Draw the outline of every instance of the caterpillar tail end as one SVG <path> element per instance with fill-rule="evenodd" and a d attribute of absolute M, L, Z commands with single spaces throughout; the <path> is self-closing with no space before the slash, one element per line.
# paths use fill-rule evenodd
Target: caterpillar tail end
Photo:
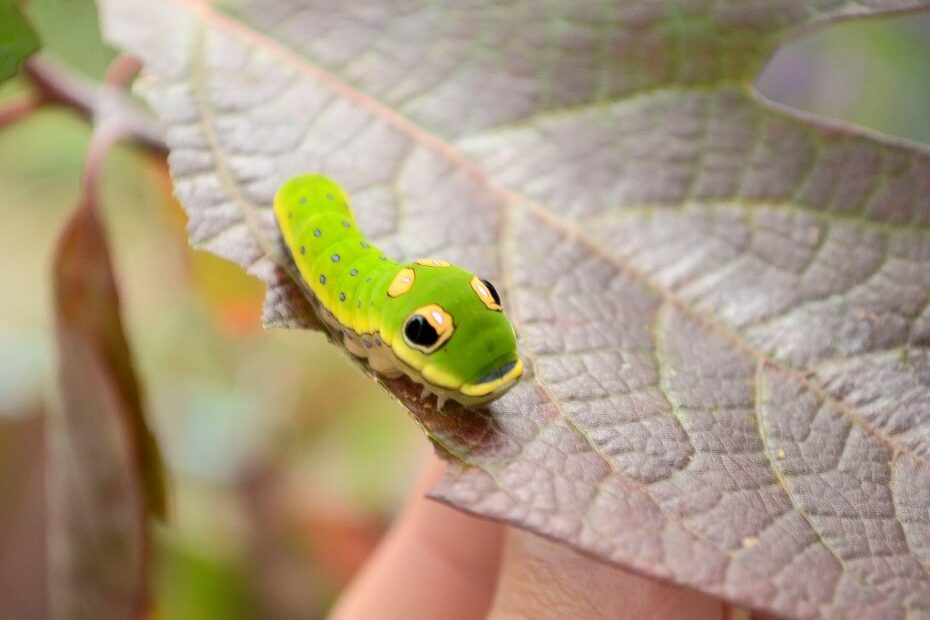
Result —
<path fill-rule="evenodd" d="M 278 188 L 274 200 L 274 211 L 280 222 L 288 215 L 288 210 L 296 216 L 301 207 L 316 204 L 336 205 L 341 210 L 348 210 L 350 205 L 349 197 L 343 188 L 329 177 L 315 173 L 303 173 L 291 177 Z"/>

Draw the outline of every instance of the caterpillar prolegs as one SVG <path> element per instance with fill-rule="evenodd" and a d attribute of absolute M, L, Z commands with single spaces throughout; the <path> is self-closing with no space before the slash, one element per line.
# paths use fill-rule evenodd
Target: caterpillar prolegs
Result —
<path fill-rule="evenodd" d="M 338 184 L 321 175 L 305 174 L 291 178 L 278 189 L 273 208 L 285 242 L 322 320 L 335 332 L 341 334 L 346 348 L 356 356 L 366 358 L 373 371 L 392 378 L 405 374 L 437 396 L 440 408 L 447 397 L 468 406 L 480 405 L 501 396 L 520 379 L 524 366 L 517 352 L 515 331 L 503 311 L 499 295 L 490 282 L 440 259 L 422 259 L 403 265 L 392 260 L 367 241 L 355 223 L 348 196 Z"/>

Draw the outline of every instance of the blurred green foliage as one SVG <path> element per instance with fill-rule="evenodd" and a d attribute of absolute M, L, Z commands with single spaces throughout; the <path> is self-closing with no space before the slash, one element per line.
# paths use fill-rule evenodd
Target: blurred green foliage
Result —
<path fill-rule="evenodd" d="M 256 617 L 256 609 L 244 585 L 246 580 L 242 567 L 233 562 L 217 562 L 215 558 L 204 557 L 187 545 L 165 543 L 160 558 L 157 589 L 162 595 L 152 620 L 199 620 L 218 618 Z"/>
<path fill-rule="evenodd" d="M 116 148 L 104 174 L 103 207 L 122 288 L 125 318 L 154 428 L 169 466 L 171 523 L 156 536 L 155 618 L 319 617 L 363 557 L 396 506 L 427 443 L 406 415 L 319 333 L 261 330 L 259 323 L 263 287 L 232 264 L 188 248 L 182 211 L 173 199 L 165 162 L 133 148 Z M 50 337 L 50 259 L 58 230 L 77 200 L 81 168 L 90 135 L 89 123 L 66 111 L 47 109 L 0 132 L 0 492 L 0 499 L 17 502 L 28 459 L 16 447 L 45 406 L 54 371 Z M 775 57 L 757 83 L 766 97 L 896 135 L 930 142 L 930 16 L 911 16 L 878 22 L 843 24 L 794 43 Z M 31 0 L 26 9 L 48 51 L 78 71 L 99 79 L 116 54 L 101 42 L 94 4 L 88 0 Z M 0 617 L 6 593 L 31 588 L 34 596 L 45 597 L 40 578 L 11 569 L 22 546 L 11 533 L 42 547 L 42 524 L 26 511 L 3 505 L 0 526 Z M 29 86 L 19 77 L 0 87 L 0 103 L 22 94 Z"/>
<path fill-rule="evenodd" d="M 56 58 L 84 74 L 92 78 L 102 79 L 109 64 L 117 55 L 115 51 L 104 43 L 100 35 L 96 6 L 92 0 L 30 0 L 25 6 L 26 15 L 39 30 L 43 48 L 52 51 Z"/>
<path fill-rule="evenodd" d="M 796 108 L 824 116 L 853 123 L 894 136 L 930 144 L 930 14 L 912 14 L 890 19 L 842 22 L 790 43 L 776 53 L 757 81 L 756 87 L 767 97 Z"/>
<path fill-rule="evenodd" d="M 17 74 L 23 61 L 39 47 L 39 43 L 36 33 L 22 14 L 19 5 L 12 0 L 0 0 L 0 83 Z"/>
<path fill-rule="evenodd" d="M 121 146 L 112 152 L 104 171 L 102 207 L 121 284 L 126 325 L 155 430 L 169 466 L 170 526 L 156 537 L 155 615 L 163 618 L 296 617 L 319 617 L 345 580 L 345 572 L 330 574 L 341 561 L 338 548 L 321 555 L 315 540 L 321 522 L 359 523 L 361 538 L 372 541 L 395 509 L 427 444 L 405 413 L 319 333 L 262 330 L 259 321 L 264 287 L 233 264 L 187 247 L 184 215 L 173 199 L 165 162 L 139 150 Z M 22 497 L 23 455 L 9 448 L 21 440 L 22 420 L 42 414 L 54 378 L 50 307 L 50 266 L 56 235 L 78 199 L 81 169 L 91 133 L 89 123 L 66 110 L 46 109 L 0 132 L 0 377 L 0 489 L 9 488 L 4 498 Z M 50 53 L 82 73 L 100 79 L 116 54 L 101 42 L 94 3 L 82 0 L 33 0 L 26 7 Z M 305 568 L 306 587 L 287 602 L 285 594 L 262 592 L 263 571 L 275 571 L 276 555 L 262 549 L 281 545 Z M 27 580 L 12 569 L 14 545 L 4 534 L 22 526 L 13 505 L 0 514 L 0 602 L 3 618 L 5 594 L 22 589 Z M 271 471 L 261 482 L 271 490 L 260 510 L 250 504 L 242 484 L 257 471 Z M 22 95 L 29 87 L 22 77 L 0 86 L 0 103 Z M 41 520 L 32 524 L 32 540 L 41 544 L 44 535 Z M 45 598 L 41 581 L 30 580 L 33 597 Z"/>

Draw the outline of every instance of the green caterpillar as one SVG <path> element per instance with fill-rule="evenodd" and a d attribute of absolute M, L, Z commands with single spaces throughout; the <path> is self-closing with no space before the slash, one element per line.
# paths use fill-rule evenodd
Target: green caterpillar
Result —
<path fill-rule="evenodd" d="M 423 259 L 403 265 L 389 259 L 365 239 L 355 223 L 348 197 L 340 186 L 326 177 L 303 173 L 288 180 L 276 191 L 274 212 L 284 240 L 319 316 L 343 341 L 350 353 L 366 359 L 375 372 L 391 378 L 404 374 L 424 386 L 424 393 L 433 392 L 441 409 L 447 397 L 469 407 L 500 397 L 520 379 L 524 366 L 517 352 L 515 331 L 503 311 L 499 295 L 491 283 L 442 260 Z"/>

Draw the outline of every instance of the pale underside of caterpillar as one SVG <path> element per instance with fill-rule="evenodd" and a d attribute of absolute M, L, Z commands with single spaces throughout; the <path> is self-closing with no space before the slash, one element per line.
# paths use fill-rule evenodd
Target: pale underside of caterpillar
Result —
<path fill-rule="evenodd" d="M 424 393 L 436 394 L 439 409 L 448 398 L 470 407 L 482 404 L 504 395 L 522 376 L 523 364 L 518 354 L 514 329 L 503 311 L 498 293 L 490 282 L 445 261 L 428 258 L 400 265 L 368 242 L 357 226 L 345 191 L 329 178 L 307 173 L 290 179 L 280 187 L 275 197 L 274 212 L 285 243 L 300 274 L 304 290 L 325 325 L 353 355 L 365 359 L 375 372 L 390 378 L 406 375 L 424 387 Z"/>

